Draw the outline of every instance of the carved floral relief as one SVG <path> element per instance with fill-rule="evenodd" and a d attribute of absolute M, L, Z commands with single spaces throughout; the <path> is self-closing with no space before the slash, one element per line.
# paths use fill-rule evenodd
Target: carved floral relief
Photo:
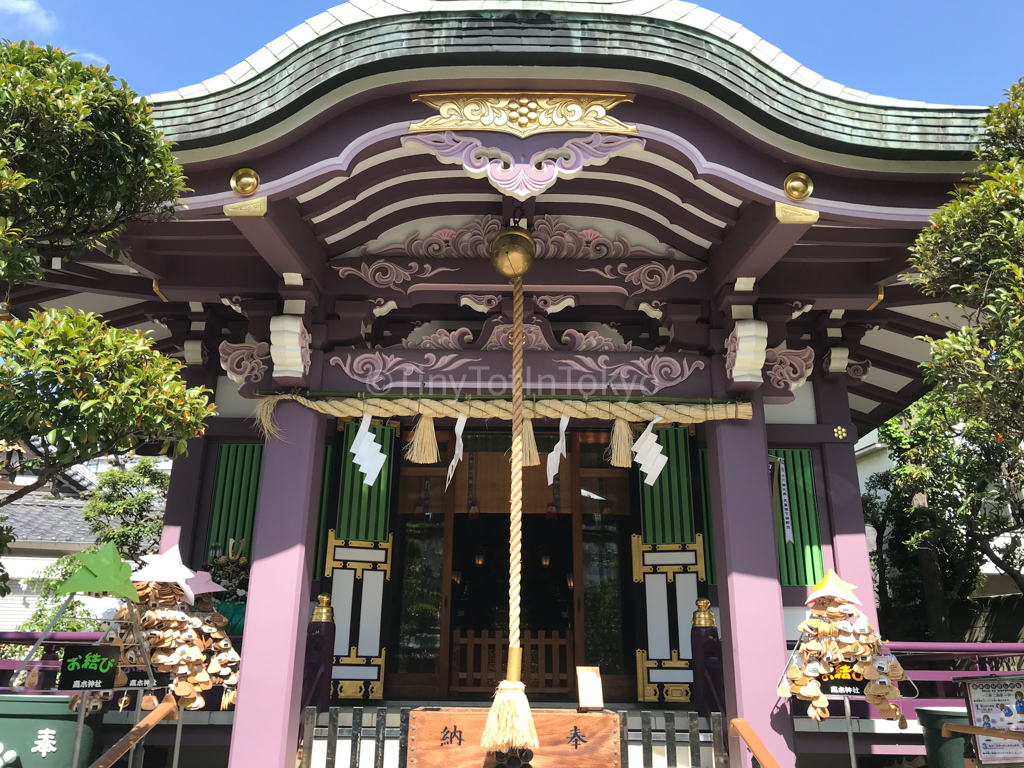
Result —
<path fill-rule="evenodd" d="M 588 137 L 569 139 L 561 145 L 534 153 L 528 160 L 524 157 L 517 158 L 505 150 L 485 146 L 479 139 L 448 132 L 409 135 L 402 138 L 403 146 L 412 147 L 433 154 L 443 163 L 461 165 L 467 174 L 474 178 L 487 178 L 496 189 L 520 201 L 535 197 L 551 187 L 560 178 L 573 178 L 588 166 L 605 164 L 611 157 L 626 151 L 640 151 L 645 145 L 644 140 L 633 136 L 618 136 L 595 133 Z"/>

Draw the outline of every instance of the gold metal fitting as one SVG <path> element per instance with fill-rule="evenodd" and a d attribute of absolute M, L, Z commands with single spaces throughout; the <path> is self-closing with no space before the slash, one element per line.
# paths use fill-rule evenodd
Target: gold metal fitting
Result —
<path fill-rule="evenodd" d="M 506 674 L 506 680 L 513 682 L 521 682 L 522 660 L 522 647 L 510 647 L 508 650 L 508 658 Z"/>
<path fill-rule="evenodd" d="M 807 174 L 800 172 L 794 172 L 787 176 L 783 185 L 783 189 L 787 197 L 795 201 L 802 201 L 808 199 L 812 194 L 814 185 L 812 180 Z"/>
<path fill-rule="evenodd" d="M 311 623 L 334 623 L 334 613 L 331 604 L 331 595 L 327 593 L 322 593 L 318 595 L 318 605 L 314 608 L 312 616 Z"/>
<path fill-rule="evenodd" d="M 247 168 L 242 168 L 235 171 L 232 175 L 230 181 L 230 185 L 233 192 L 242 197 L 248 197 L 256 193 L 260 185 L 260 179 L 257 173 L 253 169 Z"/>
<path fill-rule="evenodd" d="M 833 433 L 836 438 L 842 440 L 846 438 L 848 433 L 846 429 L 842 426 L 838 426 L 834 428 Z"/>
<path fill-rule="evenodd" d="M 0 322 L 6 322 L 11 321 L 13 317 L 10 311 L 10 304 L 5 301 L 0 303 Z"/>
<path fill-rule="evenodd" d="M 716 623 L 714 615 L 710 609 L 711 603 L 707 598 L 701 598 L 696 601 L 697 609 L 693 614 L 692 626 L 697 627 L 716 627 Z"/>
<path fill-rule="evenodd" d="M 492 264 L 496 271 L 508 280 L 523 277 L 532 267 L 536 253 L 536 245 L 534 239 L 526 230 L 519 227 L 506 227 L 498 233 L 492 242 L 490 247 Z"/>

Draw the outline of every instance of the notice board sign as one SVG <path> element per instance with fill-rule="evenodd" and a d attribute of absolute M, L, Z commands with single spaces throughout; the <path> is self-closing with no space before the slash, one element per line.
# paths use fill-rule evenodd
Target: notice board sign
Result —
<path fill-rule="evenodd" d="M 410 715 L 410 735 L 408 761 L 409 768 L 513 768 L 528 764 L 533 768 L 618 768 L 621 764 L 619 752 L 619 716 L 609 711 L 582 713 L 571 710 L 532 710 L 540 747 L 524 755 L 509 755 L 488 752 L 479 745 L 488 712 L 485 708 L 417 708 Z"/>
<path fill-rule="evenodd" d="M 832 672 L 828 674 L 821 674 L 819 682 L 822 694 L 829 697 L 841 697 L 846 696 L 863 697 L 866 686 L 868 682 L 860 673 L 856 671 L 853 663 L 834 663 Z"/>
<path fill-rule="evenodd" d="M 119 647 L 112 645 L 70 645 L 65 647 L 64 655 L 58 680 L 58 690 L 64 691 L 113 690 L 118 669 Z"/>
<path fill-rule="evenodd" d="M 1024 732 L 1024 677 L 991 677 L 956 680 L 964 683 L 965 687 L 969 716 L 973 725 L 988 728 Z M 1024 764 L 1024 742 L 976 735 L 977 756 L 980 764 Z"/>

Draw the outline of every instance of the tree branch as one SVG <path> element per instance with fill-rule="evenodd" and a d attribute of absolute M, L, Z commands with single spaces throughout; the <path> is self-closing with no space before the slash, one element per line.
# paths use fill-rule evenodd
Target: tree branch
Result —
<path fill-rule="evenodd" d="M 45 485 L 58 471 L 54 468 L 43 468 L 34 483 L 20 488 L 7 496 L 0 498 L 0 508 L 20 499 Z"/>
<path fill-rule="evenodd" d="M 1010 578 L 1015 584 L 1021 594 L 1024 594 L 1024 577 L 1019 570 L 1015 569 L 1001 557 L 997 555 L 988 540 L 979 540 L 978 543 L 981 550 L 997 568 Z"/>

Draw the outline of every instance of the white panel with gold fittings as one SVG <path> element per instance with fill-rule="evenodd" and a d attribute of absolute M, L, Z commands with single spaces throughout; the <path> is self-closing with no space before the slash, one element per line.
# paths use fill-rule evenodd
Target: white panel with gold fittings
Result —
<path fill-rule="evenodd" d="M 689 702 L 691 693 L 689 684 L 694 681 L 691 663 L 690 614 L 698 595 L 698 583 L 706 580 L 702 534 L 697 534 L 694 544 L 656 545 L 643 545 L 641 535 L 632 536 L 633 581 L 644 585 L 646 611 L 647 647 L 637 650 L 637 684 L 639 701 Z M 676 621 L 672 621 L 670 607 L 675 609 Z"/>

